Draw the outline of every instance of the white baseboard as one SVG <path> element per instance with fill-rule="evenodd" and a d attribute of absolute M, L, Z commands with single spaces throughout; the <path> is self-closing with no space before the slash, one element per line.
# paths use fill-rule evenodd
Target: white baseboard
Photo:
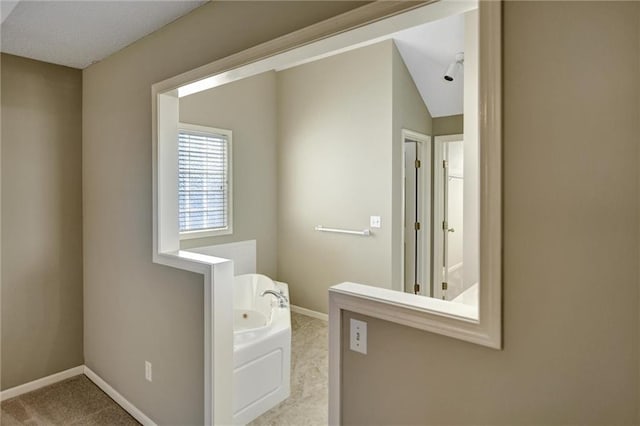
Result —
<path fill-rule="evenodd" d="M 100 377 L 85 365 L 84 367 L 84 374 L 95 384 L 139 422 L 145 426 L 156 426 L 155 422 L 154 422 L 140 410 L 131 403 Z"/>
<path fill-rule="evenodd" d="M 297 306 L 293 305 L 290 305 L 291 312 L 295 312 L 300 314 L 318 319 L 325 321 L 328 321 L 328 315 L 326 314 L 315 311 Z"/>
<path fill-rule="evenodd" d="M 82 365 L 38 379 L 0 392 L 0 402 L 56 383 L 75 376 L 83 374 L 95 384 L 126 411 L 144 426 L 157 426 L 151 419 L 126 399 L 94 372 L 84 365 Z"/>
<path fill-rule="evenodd" d="M 64 380 L 84 373 L 84 366 L 78 366 L 32 381 L 0 392 L 0 401 L 2 401 L 19 396 L 26 393 L 45 387 Z"/>

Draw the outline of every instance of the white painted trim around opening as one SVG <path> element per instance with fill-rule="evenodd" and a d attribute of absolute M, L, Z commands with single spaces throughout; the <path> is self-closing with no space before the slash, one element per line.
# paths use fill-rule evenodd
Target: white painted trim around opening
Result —
<path fill-rule="evenodd" d="M 87 366 L 77 367 L 82 369 L 86 377 L 90 380 L 126 411 L 140 423 L 145 426 L 156 426 L 156 423 L 154 422 L 146 415 L 111 386 L 89 368 Z"/>
<path fill-rule="evenodd" d="M 81 365 L 38 379 L 32 381 L 21 385 L 16 386 L 0 392 L 0 401 L 2 401 L 22 395 L 56 383 L 84 373 L 84 366 Z"/>
<path fill-rule="evenodd" d="M 433 1 L 423 2 L 374 2 L 328 20 L 152 85 L 153 159 L 153 261 L 157 263 L 203 274 L 205 287 L 205 321 L 204 418 L 206 424 L 227 423 L 231 416 L 231 403 L 232 337 L 231 327 L 226 327 L 232 320 L 229 292 L 233 266 L 195 259 L 195 254 L 179 250 L 179 241 L 174 208 L 176 191 L 166 183 L 174 180 L 170 173 L 175 153 L 163 146 L 162 139 L 175 140 L 177 131 L 179 88 L 182 96 L 286 66 L 296 65 L 387 39 L 397 31 L 475 8 L 475 1 Z M 480 314 L 468 313 L 468 307 L 435 300 L 424 302 L 417 296 L 349 283 L 332 289 L 334 305 L 330 307 L 329 424 L 340 424 L 340 326 L 334 321 L 346 309 L 440 334 L 499 349 L 501 345 L 501 254 L 502 250 L 501 181 L 501 1 L 482 1 L 480 5 L 480 58 L 479 67 L 481 196 L 480 231 Z"/>
<path fill-rule="evenodd" d="M 325 321 L 328 321 L 328 314 L 326 314 L 297 306 L 295 305 L 290 305 L 290 310 L 293 312 L 310 317 L 318 319 Z"/>

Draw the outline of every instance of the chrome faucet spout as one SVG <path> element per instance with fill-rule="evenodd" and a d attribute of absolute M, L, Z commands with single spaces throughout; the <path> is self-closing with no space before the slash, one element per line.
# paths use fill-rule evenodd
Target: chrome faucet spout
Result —
<path fill-rule="evenodd" d="M 268 294 L 276 297 L 279 303 L 279 307 L 282 308 L 286 308 L 287 306 L 287 302 L 288 302 L 287 298 L 282 291 L 279 291 L 268 289 L 262 292 L 261 296 L 263 297 Z"/>

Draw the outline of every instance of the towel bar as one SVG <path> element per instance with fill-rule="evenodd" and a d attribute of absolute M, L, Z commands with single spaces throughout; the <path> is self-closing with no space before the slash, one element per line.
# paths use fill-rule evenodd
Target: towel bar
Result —
<path fill-rule="evenodd" d="M 315 227 L 316 232 L 317 231 L 324 232 L 328 232 L 348 234 L 366 236 L 370 236 L 371 234 L 370 230 L 369 229 L 365 229 L 361 231 L 359 230 L 352 230 L 333 228 L 328 228 L 321 226 L 323 225 L 319 225 Z"/>

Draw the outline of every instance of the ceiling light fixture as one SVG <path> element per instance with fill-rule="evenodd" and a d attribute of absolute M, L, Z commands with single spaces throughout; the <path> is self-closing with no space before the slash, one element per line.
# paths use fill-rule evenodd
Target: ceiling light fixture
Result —
<path fill-rule="evenodd" d="M 444 75 L 444 80 L 449 81 L 447 82 L 452 82 L 459 71 L 463 67 L 464 61 L 464 53 L 460 52 L 462 53 L 457 53 L 455 57 L 455 61 L 450 64 L 446 71 Z"/>

